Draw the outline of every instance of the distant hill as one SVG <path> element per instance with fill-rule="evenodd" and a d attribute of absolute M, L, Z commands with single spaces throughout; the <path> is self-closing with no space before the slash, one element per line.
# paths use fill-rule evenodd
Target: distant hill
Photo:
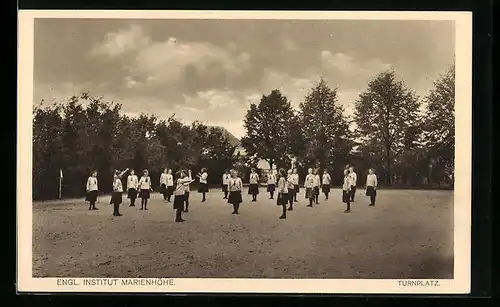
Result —
<path fill-rule="evenodd" d="M 232 146 L 239 146 L 241 143 L 239 139 L 237 138 L 225 128 L 221 126 L 213 126 L 214 128 L 218 128 L 222 130 L 224 134 L 224 135 L 228 141 Z"/>

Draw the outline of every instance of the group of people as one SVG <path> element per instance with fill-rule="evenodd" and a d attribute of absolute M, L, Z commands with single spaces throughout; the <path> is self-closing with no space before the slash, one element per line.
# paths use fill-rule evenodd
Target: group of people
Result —
<path fill-rule="evenodd" d="M 130 207 L 135 206 L 135 199 L 141 198 L 141 210 L 147 210 L 148 200 L 152 191 L 151 179 L 148 170 L 143 170 L 140 179 L 135 175 L 134 170 L 127 169 L 123 171 L 115 171 L 113 178 L 113 189 L 110 204 L 113 204 L 113 216 L 120 216 L 119 207 L 122 202 L 123 186 L 121 180 L 125 173 L 129 172 L 127 179 L 127 197 L 130 201 Z M 191 170 L 178 170 L 174 176 L 171 169 L 165 169 L 160 176 L 160 191 L 165 201 L 170 202 L 174 195 L 173 207 L 176 211 L 175 222 L 183 222 L 182 213 L 189 212 L 189 200 L 190 186 L 195 180 L 192 176 Z M 298 202 L 297 195 L 300 189 L 299 182 L 299 177 L 296 167 L 287 171 L 281 167 L 276 174 L 271 171 L 267 174 L 267 190 L 270 199 L 274 199 L 275 193 L 277 193 L 277 205 L 282 207 L 282 213 L 279 219 L 286 219 L 287 211 L 293 211 L 293 202 Z M 318 169 L 310 168 L 304 182 L 305 198 L 309 200 L 307 207 L 312 208 L 315 204 L 319 204 L 320 190 L 325 196 L 325 200 L 328 200 L 332 180 L 329 172 L 324 172 L 321 177 Z M 239 209 L 242 201 L 243 182 L 236 169 L 225 170 L 222 176 L 222 189 L 224 197 L 233 208 L 232 214 L 239 214 Z M 357 182 L 357 175 L 353 167 L 346 166 L 344 170 L 344 176 L 342 188 L 342 200 L 346 205 L 345 213 L 350 212 L 350 207 L 355 198 Z M 93 171 L 87 181 L 86 188 L 87 194 L 86 199 L 89 203 L 89 210 L 99 210 L 95 207 L 98 191 L 97 171 Z M 374 170 L 370 169 L 366 179 L 366 196 L 370 197 L 370 206 L 375 206 L 377 179 Z M 256 202 L 259 194 L 259 186 L 260 178 L 254 167 L 250 171 L 248 194 L 252 196 L 252 202 Z M 202 196 L 201 202 L 206 202 L 206 194 L 209 190 L 207 169 L 203 168 L 196 176 L 199 180 L 198 191 Z"/>

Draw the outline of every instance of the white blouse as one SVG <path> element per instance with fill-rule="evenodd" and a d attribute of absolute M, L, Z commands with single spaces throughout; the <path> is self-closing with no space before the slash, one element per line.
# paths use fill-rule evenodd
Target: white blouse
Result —
<path fill-rule="evenodd" d="M 241 178 L 237 177 L 238 178 L 230 178 L 229 183 L 229 191 L 234 192 L 238 191 L 242 191 L 243 186 Z"/>
<path fill-rule="evenodd" d="M 292 174 L 291 176 L 293 184 L 296 185 L 300 184 L 299 183 L 299 175 L 297 174 Z"/>
<path fill-rule="evenodd" d="M 189 184 L 191 181 L 192 180 L 188 177 L 184 177 L 186 178 L 181 178 L 177 179 L 177 182 L 176 187 L 174 193 L 176 195 L 184 195 L 186 190 L 186 186 L 189 186 Z"/>
<path fill-rule="evenodd" d="M 151 189 L 151 180 L 149 176 L 147 177 L 141 177 L 138 184 L 139 188 L 139 189 L 143 189 L 147 190 Z"/>
<path fill-rule="evenodd" d="M 328 173 L 324 173 L 326 174 L 323 174 L 323 184 L 325 185 L 329 185 L 331 181 L 331 178 L 329 174 Z"/>
<path fill-rule="evenodd" d="M 273 174 L 269 174 L 267 175 L 268 177 L 267 183 L 268 185 L 271 184 L 276 184 L 276 176 Z"/>
<path fill-rule="evenodd" d="M 345 176 L 344 179 L 343 185 L 342 187 L 344 191 L 350 191 L 351 187 L 351 180 L 349 175 L 347 176 Z"/>
<path fill-rule="evenodd" d="M 314 182 L 313 186 L 315 187 L 319 187 L 321 184 L 320 177 L 321 179 L 320 175 L 312 175 L 314 176 L 313 178 Z"/>
<path fill-rule="evenodd" d="M 173 175 L 171 174 L 166 174 L 166 186 L 173 186 L 174 184 Z"/>
<path fill-rule="evenodd" d="M 120 178 L 115 178 L 113 184 L 113 191 L 116 192 L 123 192 L 123 187 L 122 182 Z"/>
<path fill-rule="evenodd" d="M 92 176 L 88 178 L 86 186 L 86 190 L 89 191 L 97 191 L 98 189 L 98 181 L 96 177 L 92 177 Z"/>
<path fill-rule="evenodd" d="M 313 188 L 314 186 L 315 178 L 314 180 L 314 175 L 312 174 L 308 174 L 305 179 L 304 186 L 306 188 Z"/>
<path fill-rule="evenodd" d="M 377 178 L 376 174 L 368 174 L 366 180 L 366 186 L 377 187 L 378 181 L 377 183 Z"/>
<path fill-rule="evenodd" d="M 249 183 L 252 184 L 258 184 L 259 178 L 258 174 L 256 173 L 251 173 L 250 176 Z"/>
<path fill-rule="evenodd" d="M 293 190 L 295 188 L 295 184 L 293 178 L 293 174 L 292 174 L 287 177 L 287 185 L 289 190 Z"/>
<path fill-rule="evenodd" d="M 230 176 L 229 174 L 223 174 L 222 179 L 222 183 L 223 185 L 227 185 L 229 184 Z"/>
<path fill-rule="evenodd" d="M 160 185 L 165 184 L 166 186 L 167 182 L 167 175 L 166 173 L 162 173 L 160 176 Z"/>
<path fill-rule="evenodd" d="M 349 174 L 349 177 L 351 186 L 356 186 L 357 184 L 357 174 L 354 172 L 353 172 Z"/>
<path fill-rule="evenodd" d="M 137 189 L 138 187 L 138 177 L 135 175 L 129 175 L 127 178 L 127 189 Z"/>
<path fill-rule="evenodd" d="M 199 182 L 203 184 L 207 184 L 207 181 L 208 175 L 205 171 L 202 175 L 201 173 L 201 176 L 199 180 Z"/>
<path fill-rule="evenodd" d="M 288 189 L 286 181 L 287 180 L 283 177 L 279 177 L 281 178 L 278 181 L 277 188 L 277 192 L 282 194 L 286 194 L 288 193 Z"/>

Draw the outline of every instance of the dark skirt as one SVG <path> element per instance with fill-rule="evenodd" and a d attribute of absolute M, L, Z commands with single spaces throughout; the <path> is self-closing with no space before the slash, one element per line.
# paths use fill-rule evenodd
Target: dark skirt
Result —
<path fill-rule="evenodd" d="M 280 206 L 286 206 L 289 200 L 289 194 L 287 193 L 279 193 L 278 196 L 277 201 L 277 205 Z"/>
<path fill-rule="evenodd" d="M 161 194 L 166 194 L 166 184 L 161 184 L 159 191 Z"/>
<path fill-rule="evenodd" d="M 222 186 L 222 190 L 224 193 L 228 192 L 228 185 L 227 184 L 223 184 Z"/>
<path fill-rule="evenodd" d="M 306 199 L 310 199 L 314 197 L 313 193 L 314 193 L 312 188 L 306 188 L 305 197 Z"/>
<path fill-rule="evenodd" d="M 300 186 L 298 185 L 294 185 L 294 191 L 295 193 L 299 193 L 300 189 Z"/>
<path fill-rule="evenodd" d="M 167 186 L 166 189 L 166 194 L 169 198 L 170 197 L 173 195 L 174 191 L 174 186 Z"/>
<path fill-rule="evenodd" d="M 331 189 L 331 188 L 330 184 L 323 184 L 322 187 L 322 192 L 325 194 L 329 193 Z"/>
<path fill-rule="evenodd" d="M 136 189 L 132 188 L 130 188 L 129 190 L 128 188 L 127 198 L 131 199 L 135 199 L 137 198 L 137 194 L 138 194 Z"/>
<path fill-rule="evenodd" d="M 267 187 L 267 192 L 274 192 L 275 190 L 275 184 L 268 184 Z"/>
<path fill-rule="evenodd" d="M 148 189 L 141 189 L 139 193 L 139 197 L 143 199 L 149 199 L 150 197 L 150 190 Z"/>
<path fill-rule="evenodd" d="M 294 193 L 290 193 L 289 191 L 288 196 L 288 201 L 294 202 L 293 201 L 295 197 Z"/>
<path fill-rule="evenodd" d="M 173 209 L 184 209 L 185 195 L 176 195 L 174 196 Z"/>
<path fill-rule="evenodd" d="M 348 191 L 343 190 L 342 193 L 342 202 L 346 203 L 350 201 L 350 192 Z"/>
<path fill-rule="evenodd" d="M 232 191 L 229 193 L 228 202 L 228 203 L 233 204 L 238 204 L 242 203 L 242 195 L 241 191 Z"/>
<path fill-rule="evenodd" d="M 121 204 L 122 202 L 122 192 L 112 192 L 111 201 L 110 199 L 110 204 Z"/>
<path fill-rule="evenodd" d="M 205 193 L 209 191 L 208 186 L 208 184 L 202 183 L 200 183 L 198 187 L 198 192 L 201 193 Z"/>
<path fill-rule="evenodd" d="M 96 190 L 92 191 L 87 192 L 85 200 L 91 202 L 96 202 L 97 200 L 98 191 Z"/>
<path fill-rule="evenodd" d="M 249 185 L 248 194 L 251 195 L 258 195 L 259 193 L 259 191 L 258 184 L 251 184 Z"/>
<path fill-rule="evenodd" d="M 371 198 L 371 196 L 376 197 L 377 193 L 376 189 L 375 188 L 371 186 L 367 186 L 366 191 L 366 196 L 370 196 Z"/>
<path fill-rule="evenodd" d="M 314 196 L 315 195 L 319 195 L 320 190 L 318 186 L 315 186 L 313 189 Z"/>

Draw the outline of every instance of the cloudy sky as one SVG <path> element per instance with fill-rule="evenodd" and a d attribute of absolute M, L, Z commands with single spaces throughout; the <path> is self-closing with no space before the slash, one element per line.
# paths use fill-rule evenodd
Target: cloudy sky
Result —
<path fill-rule="evenodd" d="M 420 95 L 424 95 L 432 86 L 432 82 L 454 61 L 454 25 L 452 21 L 358 21 L 340 20 L 336 21 L 252 20 L 159 20 L 37 19 L 35 23 L 34 102 L 57 100 L 87 91 L 122 104 L 125 113 L 134 117 L 142 112 L 166 118 L 175 113 L 177 118 L 186 121 L 200 120 L 210 125 L 224 126 L 237 137 L 244 136 L 242 121 L 250 103 L 257 103 L 262 95 L 277 87 L 288 97 L 294 107 L 298 106 L 312 86 L 322 77 L 333 87 L 338 87 L 339 100 L 348 114 L 352 114 L 353 104 L 358 94 L 366 89 L 367 82 L 381 72 L 391 68 L 412 88 Z"/>

